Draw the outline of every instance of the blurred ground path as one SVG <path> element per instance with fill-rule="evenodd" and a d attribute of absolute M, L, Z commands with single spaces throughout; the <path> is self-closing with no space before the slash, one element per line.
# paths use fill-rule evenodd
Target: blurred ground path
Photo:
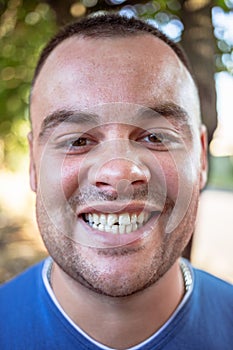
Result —
<path fill-rule="evenodd" d="M 13 277 L 18 274 L 29 266 L 40 260 L 47 255 L 37 228 L 35 218 L 35 196 L 30 189 L 27 171 L 28 165 L 23 172 L 16 173 L 8 171 L 0 171 L 0 283 Z"/>
<path fill-rule="evenodd" d="M 206 189 L 201 195 L 196 231 L 194 236 L 191 260 L 194 265 L 233 283 L 233 191 L 225 191 Z"/>

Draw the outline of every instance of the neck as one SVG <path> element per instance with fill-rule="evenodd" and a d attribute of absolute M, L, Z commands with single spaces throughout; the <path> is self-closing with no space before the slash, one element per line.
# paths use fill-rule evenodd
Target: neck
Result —
<path fill-rule="evenodd" d="M 53 275 L 53 288 L 55 295 L 63 309 L 72 320 L 89 335 L 94 339 L 107 346 L 119 349 L 125 349 L 135 345 L 145 340 L 157 331 L 169 318 L 175 310 L 182 299 L 184 292 L 184 284 L 178 260 L 160 280 L 155 284 L 141 292 L 133 294 L 132 296 L 115 298 L 97 294 L 71 279 L 60 269 L 58 265 L 54 264 Z"/>

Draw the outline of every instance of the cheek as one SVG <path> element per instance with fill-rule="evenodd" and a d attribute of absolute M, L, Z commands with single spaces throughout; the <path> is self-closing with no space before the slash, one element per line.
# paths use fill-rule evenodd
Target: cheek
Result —
<path fill-rule="evenodd" d="M 174 160 L 172 156 L 167 152 L 162 152 L 157 156 L 156 157 L 156 161 L 158 165 L 159 163 L 159 168 L 153 169 L 153 174 L 154 174 L 153 178 L 154 178 L 156 182 L 159 177 L 160 181 L 160 184 L 163 183 L 164 189 L 165 193 L 166 191 L 166 196 L 173 200 L 173 202 L 176 198 L 178 193 L 179 183 L 179 172 L 177 164 Z"/>
<path fill-rule="evenodd" d="M 197 177 L 195 176 L 193 163 L 190 157 L 186 153 L 180 152 L 174 153 L 172 154 L 168 152 L 159 154 L 159 161 L 162 173 L 165 180 L 166 189 L 168 197 L 175 201 L 179 195 L 191 192 L 195 181 Z"/>
<path fill-rule="evenodd" d="M 175 157 L 170 157 L 169 155 L 163 156 L 161 160 L 161 164 L 164 174 L 166 180 L 167 192 L 167 197 L 173 201 L 174 205 L 173 209 L 166 226 L 166 233 L 170 233 L 175 232 L 175 230 L 183 221 L 188 212 L 188 210 L 193 202 L 193 196 L 196 190 L 197 186 L 197 169 L 195 165 L 187 155 L 181 152 Z M 187 222 L 184 224 L 187 225 Z"/>
<path fill-rule="evenodd" d="M 164 171 L 166 180 L 167 192 L 167 196 L 173 200 L 174 202 L 178 195 L 179 185 L 179 175 L 177 170 L 175 166 L 167 166 L 165 170 Z"/>
<path fill-rule="evenodd" d="M 58 203 L 62 200 L 67 199 L 75 192 L 78 186 L 79 175 L 80 169 L 80 162 L 76 160 L 71 160 L 49 153 L 45 154 L 40 157 L 40 162 L 37 167 L 38 183 L 38 187 L 40 192 L 43 197 L 51 200 Z"/>
<path fill-rule="evenodd" d="M 78 161 L 64 161 L 61 170 L 60 182 L 62 190 L 66 199 L 69 199 L 77 190 L 79 186 L 80 180 L 80 175 L 81 163 Z"/>

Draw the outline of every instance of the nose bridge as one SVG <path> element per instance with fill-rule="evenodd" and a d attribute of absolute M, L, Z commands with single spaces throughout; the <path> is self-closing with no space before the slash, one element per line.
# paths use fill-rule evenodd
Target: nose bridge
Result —
<path fill-rule="evenodd" d="M 98 186 L 105 185 L 112 186 L 115 190 L 118 185 L 122 180 L 126 180 L 129 184 L 147 184 L 150 178 L 150 173 L 148 168 L 143 162 L 140 155 L 130 142 L 130 140 L 115 140 L 105 145 L 105 150 L 102 154 L 98 160 L 98 164 L 95 172 L 94 177 L 92 175 L 92 183 Z"/>

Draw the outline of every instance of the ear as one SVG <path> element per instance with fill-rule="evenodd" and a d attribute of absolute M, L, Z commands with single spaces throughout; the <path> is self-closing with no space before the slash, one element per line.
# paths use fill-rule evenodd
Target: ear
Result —
<path fill-rule="evenodd" d="M 207 182 L 208 166 L 208 158 L 207 154 L 208 150 L 208 141 L 207 130 L 205 126 L 205 125 L 202 124 L 200 128 L 200 132 L 201 150 L 201 155 L 200 164 L 201 168 L 200 175 L 200 190 L 204 188 Z"/>
<path fill-rule="evenodd" d="M 30 181 L 30 186 L 32 190 L 32 191 L 37 192 L 37 181 L 36 170 L 34 161 L 33 150 L 33 137 L 32 132 L 29 132 L 28 137 L 29 146 L 30 152 L 30 165 L 29 169 Z"/>

